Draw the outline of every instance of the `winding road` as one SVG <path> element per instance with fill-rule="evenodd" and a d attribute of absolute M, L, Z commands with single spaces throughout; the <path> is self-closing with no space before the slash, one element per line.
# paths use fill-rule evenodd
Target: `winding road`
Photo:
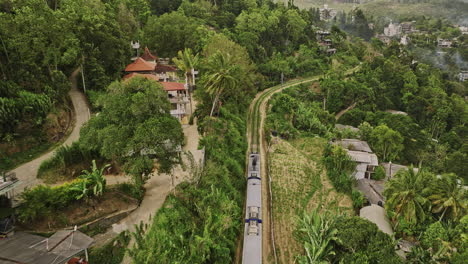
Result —
<path fill-rule="evenodd" d="M 72 131 L 68 138 L 63 142 L 62 146 L 68 146 L 79 139 L 80 128 L 89 120 L 90 116 L 88 105 L 85 95 L 77 89 L 77 77 L 80 71 L 80 67 L 73 72 L 69 78 L 71 82 L 71 88 L 68 94 L 72 101 L 75 115 L 75 123 Z M 42 162 L 53 156 L 55 149 L 54 149 L 31 161 L 21 165 L 9 172 L 14 172 L 20 181 L 19 185 L 15 190 L 15 194 L 19 194 L 23 192 L 26 187 L 30 188 L 43 182 L 39 179 L 37 177 L 38 170 Z"/>

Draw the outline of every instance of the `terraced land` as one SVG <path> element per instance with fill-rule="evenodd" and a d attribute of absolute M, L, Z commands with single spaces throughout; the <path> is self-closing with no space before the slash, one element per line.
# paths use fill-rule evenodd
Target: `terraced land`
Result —
<path fill-rule="evenodd" d="M 340 213 L 352 214 L 352 200 L 347 196 L 336 192 L 327 177 L 324 169 L 320 162 L 325 144 L 327 140 L 320 138 L 307 138 L 299 139 L 289 142 L 278 138 L 274 138 L 271 143 L 268 153 L 269 169 L 269 174 L 271 179 L 272 191 L 272 222 L 274 227 L 275 245 L 277 255 L 278 263 L 294 263 L 296 256 L 303 253 L 303 247 L 294 238 L 294 232 L 297 220 L 302 214 L 304 210 L 307 211 L 317 208 L 321 211 L 342 212 Z"/>

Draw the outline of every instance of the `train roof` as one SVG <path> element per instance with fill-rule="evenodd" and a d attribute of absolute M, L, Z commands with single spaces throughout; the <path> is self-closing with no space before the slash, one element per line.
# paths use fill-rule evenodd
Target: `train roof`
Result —
<path fill-rule="evenodd" d="M 247 190 L 247 198 L 246 205 L 249 206 L 256 206 L 261 207 L 261 201 L 262 203 L 261 196 L 261 181 L 259 180 L 250 180 L 248 181 Z"/>
<path fill-rule="evenodd" d="M 262 226 L 263 225 L 259 224 L 259 235 L 257 236 L 247 235 L 248 225 L 246 222 L 245 227 L 244 235 L 243 256 L 242 263 L 245 264 L 257 264 L 262 263 Z"/>

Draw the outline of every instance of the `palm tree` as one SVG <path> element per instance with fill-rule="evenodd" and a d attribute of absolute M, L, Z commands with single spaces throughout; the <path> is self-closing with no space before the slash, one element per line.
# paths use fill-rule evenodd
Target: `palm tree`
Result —
<path fill-rule="evenodd" d="M 427 214 L 430 210 L 430 202 L 425 195 L 429 188 L 428 188 L 434 178 L 433 174 L 423 171 L 418 171 L 416 174 L 412 166 L 408 170 L 400 170 L 391 180 L 387 182 L 384 194 L 387 199 L 385 206 L 391 211 L 395 212 L 394 221 L 400 216 L 404 218 L 408 223 L 417 224 L 423 222 L 426 218 Z"/>
<path fill-rule="evenodd" d="M 99 170 L 96 164 L 95 160 L 92 161 L 91 171 L 85 170 L 82 171 L 82 173 L 81 177 L 90 181 L 93 186 L 93 194 L 96 196 L 101 196 L 105 190 L 106 182 L 106 180 L 103 174 L 104 170 L 105 169 L 111 165 L 107 164 L 100 169 Z"/>
<path fill-rule="evenodd" d="M 440 220 L 447 216 L 456 221 L 461 217 L 465 215 L 468 201 L 466 194 L 466 190 L 462 181 L 454 174 L 446 174 L 439 177 L 438 178 L 431 187 L 431 194 L 428 198 L 432 203 L 432 212 L 437 214 L 441 213 Z"/>
<path fill-rule="evenodd" d="M 72 191 L 76 191 L 78 193 L 75 198 L 76 200 L 80 200 L 84 198 L 87 203 L 88 199 L 89 193 L 88 185 L 88 181 L 86 180 L 82 180 L 78 182 L 70 187 L 70 188 Z"/>
<path fill-rule="evenodd" d="M 310 214 L 304 213 L 303 217 L 299 219 L 297 237 L 299 241 L 303 242 L 306 255 L 298 258 L 298 263 L 303 264 L 328 263 L 327 258 L 328 257 L 334 254 L 332 242 L 338 240 L 337 233 L 338 235 L 338 230 L 333 227 L 333 220 L 328 220 L 326 216 L 320 214 L 314 210 Z"/>
<path fill-rule="evenodd" d="M 239 67 L 231 63 L 231 58 L 229 54 L 225 55 L 217 51 L 211 58 L 208 65 L 208 79 L 206 83 L 206 90 L 210 95 L 214 97 L 212 108 L 210 114 L 211 117 L 214 112 L 215 108 L 220 96 L 224 90 L 235 89 L 239 83 L 237 77 L 236 79 L 236 74 L 239 69 Z"/>
<path fill-rule="evenodd" d="M 191 48 L 187 48 L 183 51 L 179 51 L 178 53 L 178 57 L 173 58 L 173 61 L 180 70 L 184 71 L 185 75 L 186 82 L 189 87 L 188 87 L 190 102 L 191 112 L 193 112 L 192 106 L 191 93 L 192 90 L 195 85 L 195 69 L 198 65 L 199 61 L 199 57 L 198 54 L 193 54 Z"/>

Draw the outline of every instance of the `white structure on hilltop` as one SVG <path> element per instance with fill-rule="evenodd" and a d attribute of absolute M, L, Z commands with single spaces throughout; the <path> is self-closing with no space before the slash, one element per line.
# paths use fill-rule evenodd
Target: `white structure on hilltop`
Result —
<path fill-rule="evenodd" d="M 463 82 L 468 80 L 468 71 L 461 71 L 459 74 L 459 78 L 460 82 Z"/>
<path fill-rule="evenodd" d="M 390 37 L 399 36 L 401 33 L 401 29 L 402 31 L 400 24 L 391 22 L 388 26 L 384 28 L 384 35 Z"/>
<path fill-rule="evenodd" d="M 407 35 L 403 35 L 400 40 L 400 44 L 405 46 L 408 45 L 409 41 L 409 37 L 408 39 Z"/>
<path fill-rule="evenodd" d="M 437 41 L 438 43 L 438 47 L 443 48 L 451 48 L 452 44 L 452 41 L 447 39 L 438 39 Z"/>
<path fill-rule="evenodd" d="M 325 21 L 333 19 L 337 14 L 337 11 L 335 9 L 329 8 L 327 4 L 326 3 L 322 9 L 321 7 L 319 11 L 320 13 L 320 20 Z"/>

